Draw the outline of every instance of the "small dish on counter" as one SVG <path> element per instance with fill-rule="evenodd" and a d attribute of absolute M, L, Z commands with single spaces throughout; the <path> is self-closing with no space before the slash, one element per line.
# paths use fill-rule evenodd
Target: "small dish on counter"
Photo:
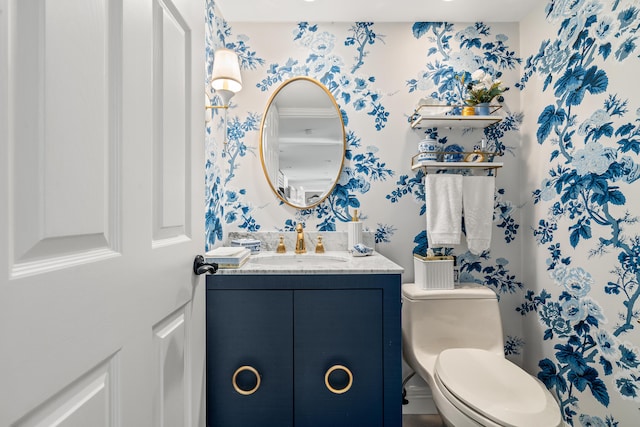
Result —
<path fill-rule="evenodd" d="M 371 255 L 374 251 L 374 249 L 366 246 L 360 243 L 355 245 L 349 251 L 352 256 L 357 257 L 362 257 Z"/>

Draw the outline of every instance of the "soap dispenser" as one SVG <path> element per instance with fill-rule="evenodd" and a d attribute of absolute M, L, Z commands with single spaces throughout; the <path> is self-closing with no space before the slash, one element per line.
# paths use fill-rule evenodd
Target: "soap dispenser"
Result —
<path fill-rule="evenodd" d="M 348 250 L 352 249 L 356 244 L 362 243 L 362 222 L 359 221 L 358 214 L 358 210 L 354 210 L 354 214 L 353 214 L 351 222 L 348 223 Z"/>

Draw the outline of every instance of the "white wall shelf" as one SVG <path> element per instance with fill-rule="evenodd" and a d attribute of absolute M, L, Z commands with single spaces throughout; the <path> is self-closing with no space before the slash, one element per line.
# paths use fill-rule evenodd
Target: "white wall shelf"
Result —
<path fill-rule="evenodd" d="M 496 175 L 498 169 L 503 167 L 503 162 L 470 162 L 466 161 L 460 162 L 447 162 L 425 161 L 419 161 L 415 159 L 412 159 L 412 164 L 411 169 L 413 170 L 422 169 L 425 174 L 427 174 L 431 171 L 458 169 L 461 170 L 495 170 Z"/>
<path fill-rule="evenodd" d="M 503 106 L 500 105 L 492 105 L 489 107 L 491 112 L 489 115 L 473 115 L 467 116 L 451 114 L 454 109 L 465 107 L 462 105 L 442 105 L 424 104 L 417 107 L 411 117 L 410 125 L 414 129 L 434 128 L 438 127 L 457 128 L 485 128 L 501 121 L 502 117 L 493 114 Z"/>
<path fill-rule="evenodd" d="M 424 169 L 435 169 L 439 170 L 448 169 L 498 169 L 503 167 L 503 162 L 445 162 L 423 161 L 417 161 L 412 164 L 412 170 L 423 168 Z"/>
<path fill-rule="evenodd" d="M 414 129 L 419 129 L 440 127 L 457 128 L 485 128 L 496 123 L 501 121 L 500 117 L 488 115 L 490 116 L 421 116 L 411 122 L 411 127 Z"/>

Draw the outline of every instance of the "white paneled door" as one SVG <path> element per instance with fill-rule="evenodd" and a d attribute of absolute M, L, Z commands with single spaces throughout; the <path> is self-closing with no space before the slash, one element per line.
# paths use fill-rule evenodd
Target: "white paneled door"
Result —
<path fill-rule="evenodd" d="M 204 146 L 204 1 L 195 0 L 0 0 L 0 426 L 134 426 L 204 426 L 204 276 L 192 275 L 193 257 L 204 249 Z"/>

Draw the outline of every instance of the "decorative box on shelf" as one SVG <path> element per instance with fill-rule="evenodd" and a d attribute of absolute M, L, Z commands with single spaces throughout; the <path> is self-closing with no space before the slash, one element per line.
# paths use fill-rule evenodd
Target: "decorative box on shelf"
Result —
<path fill-rule="evenodd" d="M 449 105 L 427 104 L 420 104 L 414 111 L 410 120 L 411 128 L 416 129 L 441 127 L 478 128 L 485 128 L 501 121 L 502 117 L 493 114 L 503 107 L 500 105 L 489 105 L 490 112 L 489 115 L 461 115 L 459 111 L 461 112 L 464 105 Z"/>

